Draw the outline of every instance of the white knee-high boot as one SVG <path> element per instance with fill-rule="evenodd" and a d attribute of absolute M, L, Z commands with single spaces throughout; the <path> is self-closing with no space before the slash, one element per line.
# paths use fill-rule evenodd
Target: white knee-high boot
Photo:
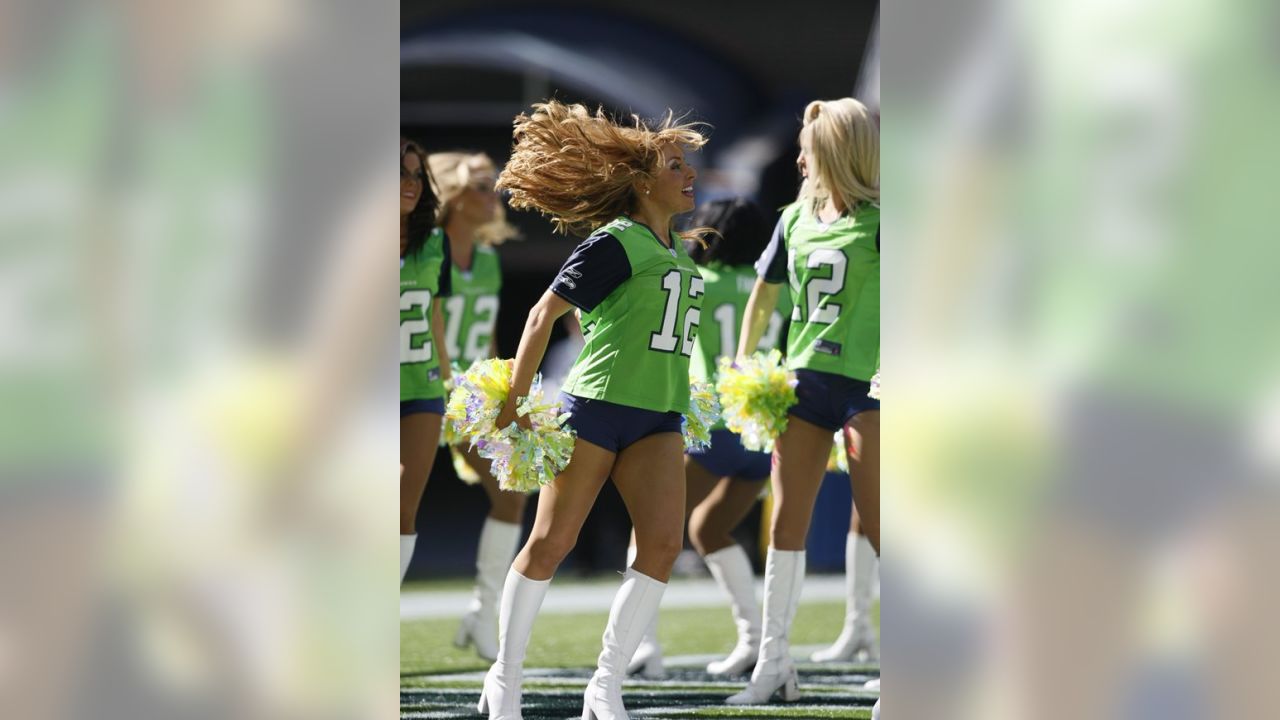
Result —
<path fill-rule="evenodd" d="M 738 636 L 736 646 L 726 658 L 707 664 L 707 673 L 714 675 L 734 675 L 746 672 L 754 666 L 759 650 L 761 635 L 761 621 L 760 608 L 755 595 L 754 576 L 749 557 L 743 548 L 736 543 L 728 547 L 706 555 L 704 559 L 711 573 L 721 588 L 729 596 Z"/>
<path fill-rule="evenodd" d="M 602 651 L 598 660 L 598 667 L 585 690 L 582 720 L 629 720 L 622 701 L 621 688 L 626 675 L 628 660 L 634 655 L 646 628 L 657 613 L 666 584 L 629 568 L 625 573 L 623 583 L 614 599 L 602 641 Z"/>
<path fill-rule="evenodd" d="M 480 657 L 490 660 L 496 660 L 498 647 L 498 602 L 504 580 L 517 550 L 522 529 L 520 525 L 486 518 L 479 540 L 476 565 L 477 569 L 475 593 L 467 612 L 463 617 L 455 639 L 455 646 L 462 647 L 472 643 Z"/>
<path fill-rule="evenodd" d="M 522 720 L 521 711 L 522 677 L 523 663 L 533 624 L 550 584 L 550 580 L 538 581 L 528 579 L 512 568 L 506 576 L 499 612 L 499 638 L 498 657 L 486 676 L 477 709 L 481 714 L 488 713 L 489 720 Z"/>
<path fill-rule="evenodd" d="M 628 675 L 637 674 L 649 679 L 660 679 L 666 676 L 663 659 L 663 651 L 657 635 L 658 616 L 656 612 L 652 621 L 646 628 L 639 646 L 627 666 Z M 630 568 L 634 563 L 637 552 L 635 544 L 628 547 L 627 560 L 627 567 Z"/>
<path fill-rule="evenodd" d="M 879 642 L 877 634 L 872 626 L 870 611 L 873 585 L 878 568 L 878 561 L 868 538 L 851 532 L 847 537 L 846 548 L 846 588 L 847 594 L 846 617 L 841 633 L 833 645 L 812 655 L 811 660 L 815 662 L 848 662 L 858 660 L 873 662 L 879 659 Z"/>
<path fill-rule="evenodd" d="M 805 552 L 777 550 L 771 547 L 768 552 L 765 581 L 763 637 L 757 662 L 750 682 L 745 690 L 728 698 L 725 702 L 732 705 L 749 705 L 768 703 L 778 691 L 786 702 L 799 700 L 798 680 L 790 654 L 789 631 L 797 609 L 805 570 Z"/>
<path fill-rule="evenodd" d="M 400 562 L 401 584 L 403 584 L 407 571 L 411 561 L 416 543 L 416 534 L 407 535 L 403 534 L 400 537 Z"/>

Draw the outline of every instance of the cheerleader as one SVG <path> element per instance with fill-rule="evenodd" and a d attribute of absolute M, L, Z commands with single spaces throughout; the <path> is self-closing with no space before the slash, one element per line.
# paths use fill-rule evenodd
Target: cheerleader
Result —
<path fill-rule="evenodd" d="M 507 575 L 501 603 L 498 658 L 486 676 L 479 709 L 493 720 L 521 718 L 522 663 L 534 620 L 557 567 L 571 548 L 605 481 L 611 477 L 628 509 L 637 537 L 637 553 L 612 604 L 596 669 L 584 694 L 583 720 L 626 720 L 621 688 L 628 664 L 657 609 L 682 541 L 685 497 L 681 424 L 689 403 L 689 361 L 698 329 L 703 282 L 672 226 L 672 217 L 694 209 L 693 183 L 697 173 L 686 163 L 685 152 L 702 146 L 706 139 L 690 125 L 677 124 L 671 116 L 653 127 L 637 119 L 624 126 L 584 107 L 550 101 L 515 119 L 513 155 L 497 184 L 510 192 L 512 207 L 537 210 L 550 218 L 557 232 L 591 233 L 573 252 L 552 284 L 530 312 L 515 360 L 509 397 L 497 420 L 500 428 L 514 421 L 529 428 L 528 417 L 517 417 L 516 399 L 527 394 L 557 318 L 577 307 L 586 343 L 562 388 L 562 404 L 577 435 L 572 458 L 562 472 L 540 491 L 534 528 Z"/>
<path fill-rule="evenodd" d="M 712 675 L 736 675 L 749 671 L 756 662 L 761 635 L 760 618 L 750 557 L 731 535 L 753 507 L 770 472 L 770 454 L 745 450 L 739 437 L 719 423 L 711 429 L 711 447 L 687 453 L 685 460 L 689 538 L 716 581 L 728 597 L 737 630 L 737 643 L 727 657 L 707 664 L 707 672 Z M 717 231 L 706 245 L 688 242 L 687 249 L 705 281 L 704 311 L 690 367 L 691 379 L 714 382 L 719 357 L 734 355 L 745 308 L 756 276 L 752 264 L 769 241 L 769 222 L 759 207 L 745 199 L 724 199 L 701 205 L 691 222 Z M 628 670 L 651 678 L 663 676 L 662 651 L 657 639 L 656 620 L 649 628 Z M 770 316 L 760 347 L 767 350 L 776 346 L 790 302 L 784 297 Z"/>
<path fill-rule="evenodd" d="M 441 200 L 435 233 L 442 233 L 452 260 L 451 296 L 443 302 L 444 342 L 448 355 L 465 369 L 476 361 L 495 356 L 495 334 L 502 278 L 499 258 L 493 247 L 518 234 L 507 221 L 495 190 L 496 172 L 494 161 L 483 153 L 432 153 L 427 160 Z M 464 444 L 451 447 L 456 471 L 463 481 L 480 483 L 491 505 L 477 547 L 475 594 L 454 639 L 459 648 L 472 644 L 481 658 L 495 660 L 498 642 L 497 603 L 503 580 L 517 549 L 526 499 L 525 494 L 501 490 L 488 462 Z"/>
<path fill-rule="evenodd" d="M 752 291 L 737 351 L 741 359 L 755 351 L 784 283 L 788 281 L 792 310 L 787 346 L 787 366 L 797 374 L 797 403 L 790 409 L 787 428 L 776 441 L 771 475 L 775 504 L 772 519 L 772 537 L 766 563 L 763 640 L 749 686 L 727 700 L 734 705 L 766 703 L 779 691 L 785 701 L 799 699 L 796 674 L 789 650 L 789 631 L 798 603 L 805 566 L 805 541 L 834 432 L 843 430 L 850 452 L 850 474 L 861 527 L 879 554 L 879 402 L 867 396 L 879 357 L 879 131 L 874 114 L 853 98 L 811 102 L 804 111 L 799 166 L 804 179 L 797 201 L 785 209 L 769 244 L 756 266 L 759 276 Z"/>
<path fill-rule="evenodd" d="M 444 381 L 448 378 L 449 362 L 446 349 L 436 339 L 441 336 L 440 298 L 450 296 L 450 249 L 441 234 L 431 232 L 437 203 L 429 183 L 426 157 L 417 144 L 401 139 L 400 227 L 400 460 L 401 464 L 400 545 L 401 583 L 406 574 L 416 541 L 416 516 L 440 439 L 444 409 Z"/>

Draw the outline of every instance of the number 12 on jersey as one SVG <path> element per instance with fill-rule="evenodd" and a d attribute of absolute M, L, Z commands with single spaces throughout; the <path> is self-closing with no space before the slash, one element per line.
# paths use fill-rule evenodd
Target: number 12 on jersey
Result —
<path fill-rule="evenodd" d="M 828 297 L 838 294 L 844 288 L 848 259 L 842 250 L 828 248 L 818 248 L 809 253 L 805 263 L 806 269 L 819 271 L 824 267 L 830 269 L 828 277 L 819 277 L 814 274 L 806 275 L 807 287 L 802 287 L 796 272 L 797 257 L 794 248 L 789 253 L 789 265 L 792 287 L 797 289 L 792 319 L 795 323 L 801 321 L 820 324 L 832 324 L 838 320 L 842 305 L 826 301 Z"/>
<path fill-rule="evenodd" d="M 649 345 L 650 349 L 671 353 L 679 344 L 681 354 L 691 358 L 700 318 L 700 309 L 696 307 L 688 307 L 684 315 L 681 335 L 677 336 L 675 332 L 682 284 L 680 270 L 672 269 L 662 277 L 661 287 L 667 294 L 666 302 L 660 329 L 652 333 Z M 689 297 L 695 299 L 703 295 L 705 284 L 701 276 L 695 274 L 690 278 Z"/>

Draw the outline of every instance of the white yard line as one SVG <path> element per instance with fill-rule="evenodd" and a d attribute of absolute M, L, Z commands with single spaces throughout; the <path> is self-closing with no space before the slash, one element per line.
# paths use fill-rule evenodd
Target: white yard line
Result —
<path fill-rule="evenodd" d="M 542 607 L 542 612 L 556 614 L 591 612 L 607 612 L 617 589 L 615 585 L 566 583 L 558 584 L 553 581 Z M 461 617 L 472 597 L 471 591 L 414 591 L 400 594 L 401 620 L 439 619 Z M 728 600 L 711 578 L 672 580 L 662 599 L 662 608 L 728 607 Z M 843 602 L 845 598 L 845 577 L 838 575 L 819 575 L 806 578 L 801 598 L 802 602 Z M 757 598 L 762 594 L 762 580 L 757 580 Z"/>

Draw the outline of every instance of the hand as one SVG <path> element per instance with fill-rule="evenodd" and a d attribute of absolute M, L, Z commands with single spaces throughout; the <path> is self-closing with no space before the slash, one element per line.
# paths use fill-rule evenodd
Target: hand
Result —
<path fill-rule="evenodd" d="M 509 426 L 513 421 L 522 429 L 527 430 L 532 428 L 531 421 L 527 415 L 517 415 L 517 399 L 513 397 L 509 397 L 500 412 L 495 423 L 498 430 L 502 430 Z"/>

